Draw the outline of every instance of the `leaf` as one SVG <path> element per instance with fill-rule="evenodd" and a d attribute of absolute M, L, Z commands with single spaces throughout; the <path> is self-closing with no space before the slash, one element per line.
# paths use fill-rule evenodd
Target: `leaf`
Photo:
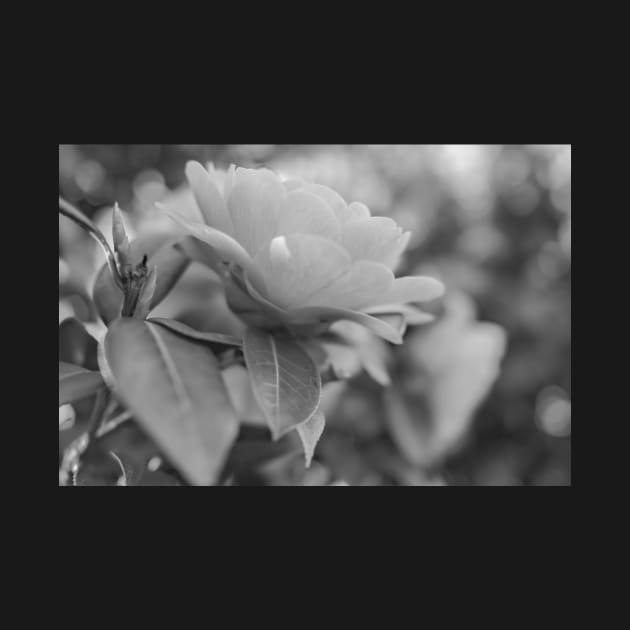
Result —
<path fill-rule="evenodd" d="M 184 253 L 178 250 L 172 240 L 165 242 L 165 237 L 159 238 L 153 235 L 136 239 L 130 245 L 132 253 L 131 259 L 136 263 L 140 262 L 145 252 L 148 256 L 147 263 L 148 268 L 157 267 L 156 285 L 151 301 L 150 309 L 155 308 L 166 296 L 188 267 L 190 260 Z M 123 293 L 115 283 L 107 266 L 103 265 L 97 274 L 93 289 L 93 301 L 102 320 L 107 324 L 120 316 L 123 300 Z"/>
<path fill-rule="evenodd" d="M 115 390 L 140 424 L 155 441 L 172 463 L 194 485 L 209 485 L 215 481 L 238 431 L 238 420 L 230 401 L 216 360 L 210 349 L 191 342 L 155 323 L 122 317 L 111 324 L 104 341 L 104 356 L 114 382 Z"/>
<path fill-rule="evenodd" d="M 251 381 L 254 394 L 265 415 L 274 439 L 278 439 L 295 427 L 311 418 L 319 406 L 321 395 L 321 380 L 317 367 L 311 358 L 297 342 L 287 338 L 278 338 L 267 332 L 252 328 L 247 328 L 243 342 L 243 350 Z"/>
<path fill-rule="evenodd" d="M 104 386 L 104 382 L 99 372 L 88 370 L 80 366 L 59 361 L 59 405 L 67 404 L 86 397 L 94 393 L 99 389 Z"/>
<path fill-rule="evenodd" d="M 283 439 L 276 442 L 257 440 L 240 441 L 235 444 L 231 451 L 222 474 L 222 479 L 226 479 L 233 475 L 237 476 L 253 472 L 262 466 L 275 460 L 299 452 L 293 448 L 291 441 L 287 439 Z"/>
<path fill-rule="evenodd" d="M 217 344 L 221 346 L 242 346 L 242 341 L 236 337 L 229 335 L 218 333 L 200 332 L 187 325 L 172 319 L 158 318 L 150 318 L 149 322 L 162 326 L 189 339 L 193 340 L 206 342 L 212 345 Z"/>
<path fill-rule="evenodd" d="M 75 318 L 67 318 L 59 325 L 59 360 L 68 363 L 74 364 L 85 368 L 89 370 L 98 370 L 97 353 L 97 341 L 87 331 L 83 324 Z"/>
<path fill-rule="evenodd" d="M 297 427 L 297 431 L 304 448 L 305 462 L 306 468 L 309 468 L 314 454 L 315 448 L 323 432 L 325 425 L 325 416 L 321 411 L 317 411 L 310 419 Z"/>

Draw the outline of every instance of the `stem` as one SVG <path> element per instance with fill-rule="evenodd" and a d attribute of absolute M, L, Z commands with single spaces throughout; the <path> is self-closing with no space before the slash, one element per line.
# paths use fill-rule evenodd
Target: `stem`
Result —
<path fill-rule="evenodd" d="M 122 290 L 124 290 L 123 282 L 118 269 L 115 256 L 104 236 L 94 223 L 74 206 L 59 196 L 59 209 L 60 213 L 69 218 L 86 230 L 101 246 L 104 251 L 110 271 L 118 287 Z"/>
<path fill-rule="evenodd" d="M 101 437 L 117 428 L 122 423 L 132 418 L 133 414 L 129 411 L 125 411 L 114 418 L 106 422 L 101 425 L 96 434 L 97 438 Z"/>

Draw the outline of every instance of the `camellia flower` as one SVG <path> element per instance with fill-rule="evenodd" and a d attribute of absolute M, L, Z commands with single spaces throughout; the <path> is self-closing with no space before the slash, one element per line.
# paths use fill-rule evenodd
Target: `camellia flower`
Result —
<path fill-rule="evenodd" d="M 430 321 L 431 316 L 409 305 L 431 300 L 443 294 L 443 284 L 432 278 L 415 276 L 396 278 L 393 272 L 409 240 L 409 232 L 404 232 L 391 218 L 371 216 L 369 209 L 360 202 L 346 203 L 338 194 L 326 186 L 294 180 L 284 182 L 271 170 L 230 167 L 226 172 L 216 171 L 212 165 L 207 169 L 197 162 L 189 162 L 185 168 L 191 194 L 174 197 L 159 205 L 183 230 L 209 246 L 197 250 L 196 259 L 203 258 L 224 280 L 229 307 L 248 323 L 265 328 L 284 327 L 299 335 L 324 330 L 332 322 L 345 319 L 357 322 L 393 343 L 401 343 L 405 324 Z"/>

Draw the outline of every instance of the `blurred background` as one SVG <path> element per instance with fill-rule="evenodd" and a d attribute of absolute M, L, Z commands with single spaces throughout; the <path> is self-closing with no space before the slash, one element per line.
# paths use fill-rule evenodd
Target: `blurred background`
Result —
<path fill-rule="evenodd" d="M 132 229 L 158 219 L 153 204 L 184 183 L 184 168 L 187 160 L 212 161 L 217 165 L 265 166 L 288 178 L 301 178 L 330 186 L 347 200 L 364 202 L 375 215 L 390 216 L 413 235 L 396 275 L 427 274 L 442 279 L 448 294 L 433 309 L 435 324 L 409 328 L 403 347 L 368 343 L 366 353 L 387 363 L 391 385 L 385 388 L 364 371 L 347 382 L 328 386 L 325 430 L 310 470 L 290 459 L 270 464 L 250 482 L 264 484 L 326 485 L 334 482 L 355 485 L 570 485 L 571 419 L 571 145 L 59 145 L 59 194 L 90 216 L 109 238 L 111 230 L 111 206 L 118 201 Z M 94 277 L 103 260 L 101 251 L 85 232 L 64 217 L 59 218 L 59 322 L 74 316 L 96 335 L 101 328 L 89 298 Z"/>

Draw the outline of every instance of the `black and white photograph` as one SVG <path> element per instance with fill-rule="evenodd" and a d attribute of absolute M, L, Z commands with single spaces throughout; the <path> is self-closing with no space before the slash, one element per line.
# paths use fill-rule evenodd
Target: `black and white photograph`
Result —
<path fill-rule="evenodd" d="M 457 144 L 131 144 L 59 145 L 59 486 L 571 486 L 571 145 Z"/>

